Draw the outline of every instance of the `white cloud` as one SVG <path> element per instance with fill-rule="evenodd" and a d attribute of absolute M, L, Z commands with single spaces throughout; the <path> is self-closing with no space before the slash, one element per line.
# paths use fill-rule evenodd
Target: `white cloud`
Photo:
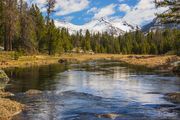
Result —
<path fill-rule="evenodd" d="M 98 12 L 98 8 L 96 7 L 94 7 L 90 9 L 86 12 L 89 14 L 90 13 L 94 13 Z"/>
<path fill-rule="evenodd" d="M 115 9 L 116 5 L 115 4 L 111 4 L 103 8 L 99 9 L 97 13 L 95 13 L 94 18 L 94 19 L 98 19 L 103 17 L 107 17 L 114 14 L 115 13 Z"/>
<path fill-rule="evenodd" d="M 139 25 L 143 25 L 148 22 L 152 21 L 156 16 L 155 17 L 155 13 L 163 12 L 168 9 L 166 8 L 161 8 L 157 9 L 154 4 L 154 0 L 138 0 L 138 4 L 133 7 L 129 6 L 126 4 L 120 4 L 119 6 L 119 10 L 127 13 L 126 14 L 122 19 L 130 23 Z M 90 4 L 89 0 L 57 0 L 56 7 L 56 15 L 58 15 L 65 16 L 75 12 L 77 12 L 85 9 L 88 8 L 89 4 Z M 93 7 L 88 10 L 87 13 L 91 13 L 94 14 L 93 20 L 94 19 L 98 19 L 102 17 L 106 17 L 107 19 L 111 19 L 112 17 L 111 15 L 115 14 L 117 11 L 114 9 L 119 5 L 113 4 L 109 4 L 111 5 L 108 5 L 103 8 L 99 8 Z M 37 3 L 38 5 L 41 9 L 41 11 L 45 11 L 44 5 L 46 2 L 46 0 L 33 0 L 34 2 L 32 3 Z M 117 19 L 115 20 L 121 20 L 121 16 L 115 16 L 113 17 Z M 125 2 L 129 0 L 127 0 L 117 0 L 120 2 Z M 66 18 L 69 20 L 73 18 L 71 17 Z M 33 1 L 31 0 L 25 0 L 28 1 Z"/>
<path fill-rule="evenodd" d="M 120 4 L 119 6 L 119 10 L 123 12 L 127 12 L 131 10 L 131 7 L 129 5 L 125 4 Z"/>
<path fill-rule="evenodd" d="M 88 7 L 89 5 L 89 1 L 87 0 L 57 0 L 56 8 L 60 9 L 59 12 L 56 13 L 56 15 L 65 15 L 76 12 L 80 11 Z"/>
<path fill-rule="evenodd" d="M 127 13 L 126 14 L 123 18 L 122 18 L 119 16 L 114 16 L 114 18 L 110 15 L 114 15 L 112 14 L 116 13 L 115 8 L 118 5 L 112 4 L 111 4 L 103 8 L 99 9 L 98 10 L 95 14 L 93 18 L 96 19 L 103 17 L 105 17 L 110 20 L 113 20 L 118 21 L 122 19 L 128 22 L 133 24 L 141 26 L 151 21 L 156 17 L 155 14 L 156 13 L 161 13 L 168 9 L 166 8 L 160 8 L 158 9 L 155 7 L 154 0 L 139 0 L 139 2 L 133 7 L 131 7 L 126 4 L 120 4 L 119 6 L 119 10 Z"/>
<path fill-rule="evenodd" d="M 88 7 L 90 2 L 88 1 L 90 0 L 56 0 L 56 4 L 55 7 L 56 11 L 56 15 L 68 15 L 68 14 L 80 11 Z M 45 8 L 44 7 L 45 2 L 46 4 L 46 0 L 25 0 L 29 2 L 27 3 L 30 3 L 30 1 L 34 1 L 31 3 L 36 3 L 41 9 L 43 12 Z"/>
<path fill-rule="evenodd" d="M 29 5 L 32 4 L 36 4 L 40 7 L 42 7 L 46 2 L 46 0 L 23 0 L 26 1 Z"/>
<path fill-rule="evenodd" d="M 125 20 L 131 23 L 137 24 L 138 25 L 142 25 L 153 20 L 156 16 L 155 17 L 155 13 L 163 12 L 168 8 L 163 8 L 157 9 L 154 4 L 154 2 L 153 4 L 154 0 L 140 0 L 139 2 L 131 11 L 127 12 L 127 14 L 122 18 Z"/>
<path fill-rule="evenodd" d="M 64 20 L 67 22 L 71 22 L 74 17 L 75 16 L 67 16 L 63 18 L 65 19 Z"/>
<path fill-rule="evenodd" d="M 41 6 L 46 3 L 46 0 L 25 0 L 29 3 L 35 3 Z"/>

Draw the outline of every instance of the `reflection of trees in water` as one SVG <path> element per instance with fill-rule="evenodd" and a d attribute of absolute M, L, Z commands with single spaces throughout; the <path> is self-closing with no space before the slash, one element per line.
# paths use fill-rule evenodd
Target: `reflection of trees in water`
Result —
<path fill-rule="evenodd" d="M 59 64 L 55 64 L 51 65 L 43 66 L 40 67 L 36 66 L 25 68 L 14 68 L 7 70 L 6 70 L 8 75 L 11 79 L 10 85 L 11 84 L 12 84 L 15 91 L 21 91 L 23 92 L 29 89 L 44 89 L 48 87 L 50 87 L 50 85 L 54 83 L 56 79 L 55 80 L 56 75 L 60 72 L 62 72 L 67 69 L 67 67 Z M 47 88 L 50 89 L 52 88 Z"/>
<path fill-rule="evenodd" d="M 114 68 L 117 67 L 121 67 L 123 70 L 124 72 L 125 70 L 127 74 L 128 73 L 130 72 L 136 74 L 146 74 L 148 72 L 152 72 L 152 70 L 147 68 L 144 66 L 139 66 L 127 64 L 123 62 L 117 61 L 113 60 L 115 61 L 103 60 L 99 60 L 97 61 L 87 62 L 78 66 L 75 66 L 81 70 L 84 70 L 90 72 L 100 72 L 104 74 L 105 75 L 109 74 L 110 75 L 115 73 L 116 72 L 118 71 Z M 127 68 L 125 69 L 122 68 Z"/>
<path fill-rule="evenodd" d="M 144 71 L 139 68 L 133 68 L 133 66 L 122 65 L 116 62 L 105 62 L 100 63 L 96 63 L 76 65 L 70 71 L 59 74 L 58 73 L 67 69 L 65 66 L 58 65 L 54 65 L 38 67 L 34 67 L 27 69 L 17 69 L 8 73 L 11 74 L 11 78 L 15 77 L 15 82 L 17 81 L 19 91 L 24 91 L 28 88 L 37 88 L 41 89 L 50 90 L 50 91 L 43 92 L 43 94 L 37 97 L 31 97 L 20 95 L 18 99 L 31 107 L 32 105 L 32 110 L 25 112 L 25 119 L 29 118 L 34 119 L 61 119 L 58 117 L 71 117 L 74 115 L 83 115 L 82 108 L 86 108 L 92 112 L 93 108 L 103 107 L 107 110 L 111 111 L 113 107 L 118 105 L 120 109 L 124 109 L 127 113 L 127 115 L 132 115 L 131 110 L 137 110 L 144 111 L 142 115 L 147 115 L 151 110 L 143 104 L 163 104 L 167 102 L 161 99 L 161 95 L 157 94 L 153 94 L 153 92 L 165 93 L 168 91 L 179 91 L 180 88 L 178 83 L 179 79 L 175 77 L 161 76 L 157 74 L 151 74 Z M 64 87 L 66 88 L 63 94 L 59 93 Z M 159 110 L 156 114 L 152 114 L 154 119 L 155 115 L 159 116 Z M 100 96 L 100 99 L 97 99 L 93 96 Z M 136 116 L 139 111 L 135 111 Z M 135 103 L 141 103 L 136 106 Z M 131 106 L 131 102 L 135 106 Z M 152 112 L 156 113 L 156 111 L 152 110 Z M 93 71 L 96 74 L 92 74 Z M 72 89 L 72 92 L 68 91 Z M 56 83 L 56 89 L 54 85 L 55 85 Z M 130 112 L 127 111 L 130 109 Z M 21 84 L 25 83 L 25 85 Z M 102 104 L 99 103 L 102 102 Z"/>

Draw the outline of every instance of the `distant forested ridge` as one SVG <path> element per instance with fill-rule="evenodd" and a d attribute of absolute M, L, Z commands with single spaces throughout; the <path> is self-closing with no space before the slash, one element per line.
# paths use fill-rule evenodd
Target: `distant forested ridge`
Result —
<path fill-rule="evenodd" d="M 106 53 L 139 54 L 164 54 L 169 53 L 176 54 L 180 54 L 180 30 L 175 29 L 171 30 L 162 30 L 150 31 L 145 34 L 139 30 L 127 33 L 123 35 L 119 36 L 114 36 L 107 33 L 91 33 L 87 30 L 85 35 L 82 34 L 82 31 L 77 32 L 76 34 L 70 35 L 67 28 L 57 28 L 55 25 L 51 15 L 54 11 L 55 0 L 49 0 L 44 4 L 47 8 L 47 15 L 43 15 L 42 13 L 36 4 L 30 6 L 22 0 L 1 0 L 0 3 L 0 45 L 3 46 L 5 51 L 17 51 L 27 53 L 46 53 L 51 55 L 56 54 L 60 54 L 66 52 L 70 52 L 74 48 L 80 48 L 85 51 L 89 51 L 92 50 L 96 53 Z M 164 3 L 160 3 L 156 5 L 161 7 Z M 158 15 L 158 17 L 164 18 L 164 15 Z M 177 22 L 175 18 L 170 22 Z"/>

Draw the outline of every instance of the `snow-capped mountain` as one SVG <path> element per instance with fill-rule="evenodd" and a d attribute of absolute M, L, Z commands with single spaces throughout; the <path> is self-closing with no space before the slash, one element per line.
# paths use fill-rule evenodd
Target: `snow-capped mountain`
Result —
<path fill-rule="evenodd" d="M 78 31 L 82 30 L 82 33 L 85 34 L 86 30 L 88 30 L 92 33 L 96 33 L 101 32 L 99 33 L 107 32 L 109 34 L 116 35 L 114 36 L 122 35 L 126 32 L 133 31 L 137 29 L 138 27 L 134 25 L 132 25 L 128 23 L 125 21 L 120 20 L 116 21 L 109 21 L 102 18 L 101 19 L 95 20 L 93 20 L 83 25 L 75 25 L 71 23 L 63 21 L 55 21 L 55 25 L 58 27 L 63 28 L 63 27 L 68 29 L 70 34 L 74 34 Z"/>
<path fill-rule="evenodd" d="M 144 32 L 152 31 L 156 31 L 157 29 L 161 30 L 168 29 L 180 29 L 180 24 L 175 24 L 171 23 L 167 24 L 161 24 L 160 19 L 156 18 L 154 20 L 146 25 L 143 26 L 141 30 Z"/>

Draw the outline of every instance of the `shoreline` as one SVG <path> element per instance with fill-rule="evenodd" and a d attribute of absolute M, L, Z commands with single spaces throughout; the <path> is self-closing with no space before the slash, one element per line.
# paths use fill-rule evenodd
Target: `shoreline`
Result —
<path fill-rule="evenodd" d="M 4 91 L 5 90 L 0 90 L 0 107 L 1 105 L 0 110 L 0 120 L 10 120 L 15 116 L 19 114 L 23 111 L 24 105 L 16 101 L 9 99 L 9 97 L 14 96 L 12 93 Z"/>
<path fill-rule="evenodd" d="M 21 56 L 18 60 L 14 60 L 12 53 L 13 54 L 12 52 L 0 52 L 0 69 L 10 68 L 14 68 L 16 67 L 21 68 L 35 66 L 47 65 L 51 64 L 58 63 L 58 61 L 60 58 L 59 56 L 55 56 L 43 55 L 35 55 L 25 56 Z"/>
<path fill-rule="evenodd" d="M 76 54 L 73 54 L 69 55 L 62 55 L 60 60 L 62 61 L 60 62 L 64 61 L 68 62 L 69 61 L 70 63 L 74 61 L 75 62 L 83 62 L 95 60 L 113 60 L 121 62 L 126 64 L 129 65 L 140 67 L 146 67 L 144 68 L 155 70 L 161 72 L 173 72 L 173 71 L 175 67 L 179 67 L 180 63 L 180 57 L 175 55 L 127 55 L 109 54 L 97 54 L 93 55 L 81 54 L 82 55 Z M 179 74 L 179 70 L 178 73 L 176 74 Z"/>
<path fill-rule="evenodd" d="M 135 66 L 142 66 L 147 68 L 150 69 L 156 70 L 162 72 L 172 72 L 174 68 L 175 67 L 180 65 L 180 57 L 175 55 L 130 55 L 110 54 L 92 54 L 94 55 L 88 54 L 74 54 L 76 53 L 70 54 L 63 54 L 59 56 L 38 55 L 26 56 L 22 56 L 18 59 L 20 60 L 13 60 L 12 55 L 8 55 L 11 53 L 5 52 L 0 52 L 0 69 L 13 68 L 17 67 L 18 68 L 24 68 L 33 66 L 37 66 L 54 64 L 63 63 L 63 61 L 68 62 L 66 63 L 83 62 L 95 60 L 113 60 L 123 62 L 123 63 Z"/>

